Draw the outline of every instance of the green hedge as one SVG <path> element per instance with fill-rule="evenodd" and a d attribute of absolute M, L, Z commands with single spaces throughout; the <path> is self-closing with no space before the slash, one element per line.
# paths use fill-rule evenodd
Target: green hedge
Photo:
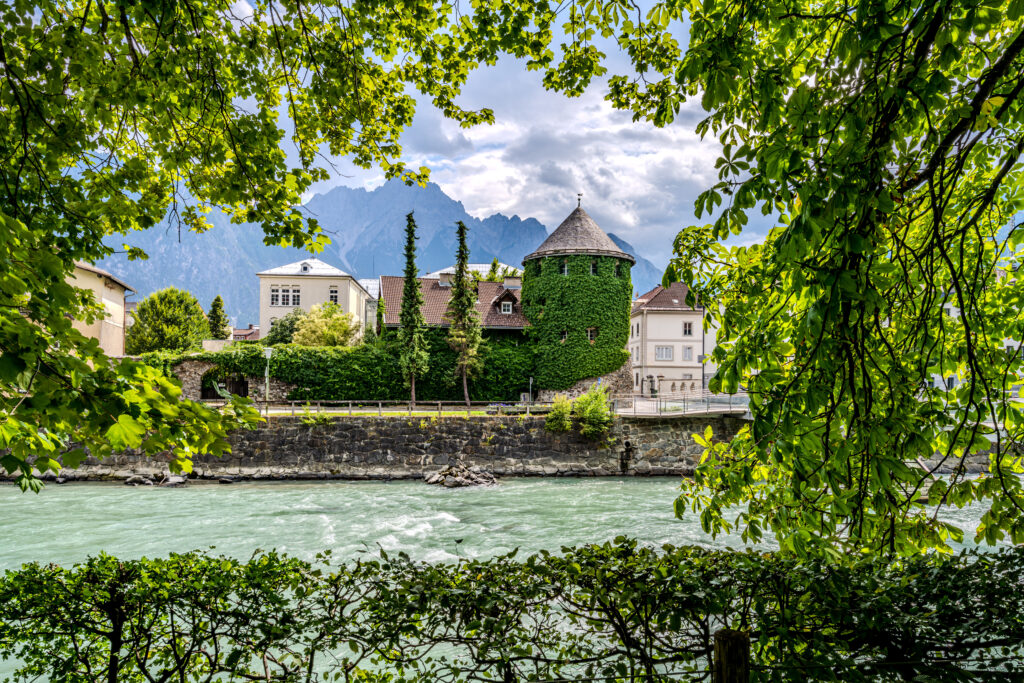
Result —
<path fill-rule="evenodd" d="M 298 387 L 289 398 L 296 400 L 408 400 L 408 394 L 397 365 L 398 348 L 392 332 L 379 339 L 356 347 L 304 347 L 289 345 L 275 347 L 270 363 L 271 376 Z M 522 333 L 484 332 L 487 346 L 484 372 L 469 384 L 471 399 L 477 401 L 514 401 L 527 390 L 534 365 L 534 352 Z M 463 398 L 455 371 L 455 355 L 445 342 L 445 330 L 434 328 L 426 333 L 430 354 L 430 371 L 417 381 L 417 397 L 421 400 L 459 401 Z M 263 377 L 265 368 L 264 346 L 252 345 L 231 345 L 223 351 L 187 355 L 145 354 L 143 360 L 168 370 L 183 359 L 208 361 L 217 365 L 217 374 L 222 377 L 233 375 Z"/>
<path fill-rule="evenodd" d="M 414 563 L 402 554 L 336 567 L 326 562 L 308 563 L 272 553 L 243 561 L 192 553 L 162 559 L 122 560 L 103 555 L 69 569 L 32 563 L 0 577 L 0 657 L 18 659 L 16 680 L 117 681 L 171 680 L 356 681 L 629 681 L 658 682 L 708 680 L 716 630 L 729 627 L 750 634 L 752 681 L 1020 681 L 1024 675 L 1024 548 L 949 556 L 921 556 L 893 565 L 871 560 L 805 561 L 769 554 L 670 547 L 654 550 L 623 538 L 611 544 L 574 548 L 517 559 L 515 553 L 489 560 L 439 564 Z"/>

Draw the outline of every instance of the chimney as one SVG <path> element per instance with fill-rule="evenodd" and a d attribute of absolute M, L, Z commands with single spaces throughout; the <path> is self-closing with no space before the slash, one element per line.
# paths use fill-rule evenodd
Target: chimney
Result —
<path fill-rule="evenodd" d="M 520 289 L 522 286 L 522 278 L 517 276 L 506 276 L 504 279 L 504 289 Z"/>
<path fill-rule="evenodd" d="M 443 272 L 439 274 L 439 286 L 444 287 L 450 287 L 452 282 L 452 273 L 447 272 Z"/>

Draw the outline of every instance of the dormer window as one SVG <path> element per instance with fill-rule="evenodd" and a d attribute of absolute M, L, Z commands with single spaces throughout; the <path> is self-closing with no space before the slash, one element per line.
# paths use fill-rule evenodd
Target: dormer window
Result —
<path fill-rule="evenodd" d="M 308 273 L 310 269 L 310 267 L 308 263 L 302 263 L 300 269 L 302 273 Z"/>
<path fill-rule="evenodd" d="M 508 301 L 503 301 L 500 306 L 500 310 L 501 314 L 507 315 L 511 315 L 513 311 L 513 304 Z"/>

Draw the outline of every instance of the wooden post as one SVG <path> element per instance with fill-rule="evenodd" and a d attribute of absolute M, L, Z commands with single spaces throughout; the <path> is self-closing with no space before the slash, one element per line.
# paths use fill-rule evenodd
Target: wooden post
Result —
<path fill-rule="evenodd" d="M 712 683 L 749 683 L 750 655 L 750 646 L 749 635 L 745 632 L 732 629 L 720 629 L 714 633 L 714 657 Z"/>
<path fill-rule="evenodd" d="M 438 411 L 438 418 L 442 418 L 442 408 L 441 401 L 438 401 L 437 407 Z"/>

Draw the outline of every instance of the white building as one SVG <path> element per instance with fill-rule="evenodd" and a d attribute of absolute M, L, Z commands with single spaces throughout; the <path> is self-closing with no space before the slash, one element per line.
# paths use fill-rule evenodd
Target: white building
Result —
<path fill-rule="evenodd" d="M 330 302 L 338 304 L 344 312 L 352 314 L 361 328 L 366 324 L 373 310 L 369 305 L 371 298 L 365 288 L 352 276 L 316 258 L 310 258 L 257 273 L 260 283 L 260 306 L 259 327 L 262 336 L 267 333 L 275 321 L 296 308 L 300 308 L 308 312 L 314 305 Z"/>
<path fill-rule="evenodd" d="M 704 361 L 715 345 L 714 330 L 705 333 L 703 326 L 704 310 L 701 306 L 690 307 L 686 302 L 688 288 L 681 283 L 674 283 L 667 289 L 659 285 L 634 301 L 630 321 L 630 333 L 627 349 L 631 355 L 634 377 L 634 392 L 642 394 L 701 394 L 714 372 Z"/>

